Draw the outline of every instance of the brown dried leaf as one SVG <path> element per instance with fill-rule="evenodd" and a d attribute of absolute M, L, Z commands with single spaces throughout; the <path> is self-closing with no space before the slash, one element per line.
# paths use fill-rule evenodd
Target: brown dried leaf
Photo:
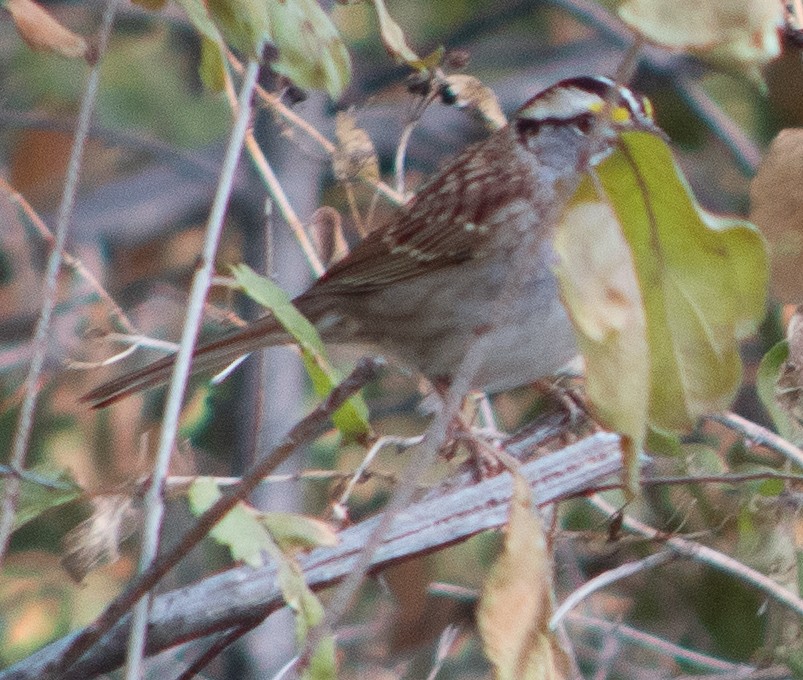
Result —
<path fill-rule="evenodd" d="M 31 48 L 38 51 L 51 51 L 70 58 L 82 58 L 91 63 L 96 59 L 95 49 L 90 48 L 86 40 L 63 26 L 39 5 L 30 0 L 7 0 L 5 7 L 10 13 L 20 35 Z"/>
<path fill-rule="evenodd" d="M 335 175 L 339 181 L 348 181 L 352 179 L 359 178 L 375 181 L 379 179 L 379 165 L 377 157 L 372 141 L 366 132 L 357 126 L 353 113 L 349 111 L 337 113 L 335 130 L 338 143 L 338 147 L 333 155 L 333 166 Z"/>
<path fill-rule="evenodd" d="M 787 343 L 788 351 L 786 359 L 779 368 L 775 390 L 775 400 L 777 404 L 798 426 L 803 425 L 803 307 L 799 306 L 788 323 L 787 330 Z"/>
<path fill-rule="evenodd" d="M 131 0 L 136 4 L 148 10 L 155 11 L 161 10 L 167 3 L 167 0 Z"/>
<path fill-rule="evenodd" d="M 76 582 L 82 582 L 87 574 L 98 567 L 117 561 L 119 557 L 119 545 L 137 529 L 141 520 L 141 509 L 136 507 L 130 496 L 118 494 L 97 496 L 92 502 L 94 508 L 90 517 L 79 524 L 64 537 L 64 547 L 65 553 L 61 561 L 63 567 Z"/>
<path fill-rule="evenodd" d="M 450 93 L 456 98 L 455 105 L 461 107 L 468 107 L 477 112 L 490 130 L 498 130 L 506 125 L 507 120 L 499 104 L 495 93 L 478 79 L 472 76 L 460 74 L 454 74 L 444 78 Z"/>
<path fill-rule="evenodd" d="M 525 479 L 514 472 L 510 513 L 503 551 L 489 574 L 484 587 L 477 614 L 478 625 L 486 654 L 495 667 L 495 677 L 499 680 L 556 680 L 566 677 L 565 658 L 548 626 L 551 613 L 551 564 L 540 520 L 532 511 L 530 489 Z"/>
<path fill-rule="evenodd" d="M 751 206 L 751 220 L 757 224 L 769 242 L 772 267 L 770 280 L 773 295 L 783 303 L 803 303 L 803 190 L 803 129 L 785 129 L 776 137 L 758 170 L 750 188 Z"/>

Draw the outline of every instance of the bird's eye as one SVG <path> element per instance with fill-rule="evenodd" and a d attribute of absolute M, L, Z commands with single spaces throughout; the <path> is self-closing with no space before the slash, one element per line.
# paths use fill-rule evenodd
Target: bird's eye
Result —
<path fill-rule="evenodd" d="M 591 130 L 594 124 L 595 117 L 594 114 L 589 112 L 589 113 L 582 114 L 576 117 L 575 121 L 575 125 L 580 132 L 584 134 L 588 134 Z"/>

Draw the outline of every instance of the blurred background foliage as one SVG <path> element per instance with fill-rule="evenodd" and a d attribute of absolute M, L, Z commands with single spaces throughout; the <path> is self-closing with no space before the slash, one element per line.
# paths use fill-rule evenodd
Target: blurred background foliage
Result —
<path fill-rule="evenodd" d="M 204 91 L 198 76 L 199 40 L 174 4 L 153 14 L 130 4 L 119 15 L 103 66 L 100 93 L 67 250 L 84 262 L 143 334 L 176 339 L 231 116 L 223 96 Z M 615 74 L 629 34 L 608 9 L 617 3 L 438 0 L 388 0 L 389 10 L 419 55 L 443 46 L 469 55 L 465 70 L 493 88 L 506 112 L 560 78 L 582 74 Z M 780 129 L 803 122 L 803 71 L 797 49 L 789 49 L 765 70 L 765 91 L 739 74 L 724 73 L 692 59 L 652 51 L 639 64 L 632 86 L 649 96 L 701 204 L 714 211 L 748 214 L 748 184 L 761 150 Z M 91 495 L 131 490 L 148 466 L 162 394 L 138 396 L 104 412 L 89 412 L 77 397 L 118 369 L 71 370 L 68 363 L 98 361 L 121 349 L 102 334 L 121 328 L 85 277 L 65 267 L 41 402 L 28 461 L 39 470 L 65 471 Z M 427 677 L 439 633 L 451 622 L 462 632 L 438 678 L 487 677 L 489 671 L 472 628 L 472 591 L 479 589 L 498 546 L 499 536 L 483 535 L 444 551 L 394 567 L 367 587 L 340 636 L 344 677 Z M 776 648 L 761 598 L 738 582 L 689 563 L 675 562 L 596 595 L 584 613 L 617 622 L 734 662 L 756 661 Z M 0 161 L 4 178 L 51 225 L 60 198 L 75 116 L 88 71 L 86 63 L 30 51 L 7 20 L 0 23 Z M 91 509 L 86 498 L 44 513 L 15 533 L 0 586 L 0 664 L 18 661 L 47 642 L 91 621 L 134 571 L 136 546 L 125 542 L 120 559 L 89 574 L 82 585 L 73 584 L 59 563 L 63 538 Z M 220 387 L 199 383 L 186 408 L 174 475 L 236 475 L 315 401 L 293 351 L 279 348 L 252 358 Z M 396 145 L 416 101 L 404 81 L 408 72 L 386 57 L 371 5 L 358 3 L 328 7 L 353 59 L 353 80 L 337 105 L 312 91 L 293 108 L 332 140 L 335 110 L 351 106 L 377 148 L 383 172 L 389 174 Z M 48 247 L 36 224 L 2 193 L 0 197 L 0 441 L 6 451 L 13 432 Z M 222 274 L 239 261 L 273 275 L 293 295 L 303 290 L 312 275 L 280 217 L 266 209 L 266 191 L 245 158 L 240 167 L 216 268 Z M 766 530 L 741 509 L 753 501 L 753 492 L 739 486 L 655 490 L 638 505 L 661 530 L 704 533 L 729 553 Z M 264 110 L 253 121 L 260 143 L 304 222 L 323 204 L 340 211 L 348 241 L 357 238 L 343 187 L 335 183 L 327 156 L 303 135 Z M 564 594 L 598 572 L 649 552 L 650 547 L 632 539 L 608 543 L 604 519 L 576 503 L 563 507 L 565 530 L 555 536 L 557 593 Z M 589 678 L 606 648 L 610 678 L 675 677 L 701 668 L 675 660 L 663 649 L 632 645 L 591 624 L 569 622 L 573 642 Z M 436 106 L 427 111 L 413 134 L 408 153 L 408 190 L 469 142 L 485 134 L 480 123 L 451 108 Z M 377 432 L 405 436 L 421 432 L 427 419 L 415 409 L 419 396 L 415 377 L 393 370 L 366 392 Z M 208 677 L 262 677 L 292 655 L 292 624 L 284 622 L 285 647 L 259 630 L 208 669 Z M 664 465 L 676 474 L 722 465 L 747 452 L 733 449 L 722 431 L 701 430 Z M 339 488 L 329 480 L 267 484 L 260 503 L 324 514 Z M 341 448 L 333 435 L 312 446 L 289 470 L 356 469 L 365 451 L 355 445 Z M 542 407 L 543 397 L 528 387 L 495 398 L 500 426 L 513 430 Z M 95 33 L 102 7 L 98 3 L 43 2 L 61 22 L 86 37 Z M 168 589 L 226 565 L 222 550 L 204 544 L 163 583 Z M 358 486 L 350 512 L 355 521 L 381 507 L 391 485 L 379 475 Z M 215 291 L 209 329 L 230 323 L 228 315 L 254 316 L 256 307 L 221 288 Z M 773 320 L 745 351 L 751 365 L 780 335 Z M 764 423 L 748 375 L 738 406 L 745 416 Z M 171 505 L 166 541 L 189 520 L 181 498 Z M 385 449 L 373 467 L 392 476 L 400 468 L 402 455 Z M 434 580 L 467 588 L 467 599 L 426 593 Z M 359 349 L 345 348 L 333 355 L 345 367 L 359 357 Z M 711 110 L 725 114 L 733 128 L 712 130 Z M 367 210 L 372 193 L 358 188 L 358 204 Z M 450 468 L 444 462 L 429 475 L 433 483 Z M 754 545 L 742 558 L 750 562 L 761 553 Z M 153 355 L 143 350 L 130 366 Z"/>

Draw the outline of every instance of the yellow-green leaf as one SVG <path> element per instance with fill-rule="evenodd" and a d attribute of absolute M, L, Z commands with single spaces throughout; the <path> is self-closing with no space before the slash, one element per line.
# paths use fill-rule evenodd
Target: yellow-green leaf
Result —
<path fill-rule="evenodd" d="M 586 362 L 587 393 L 596 415 L 602 423 L 628 437 L 623 444 L 628 489 L 635 495 L 638 476 L 638 454 L 646 434 L 648 419 L 650 360 L 644 307 L 630 252 L 616 216 L 609 205 L 600 201 L 582 201 L 570 207 L 564 215 L 555 236 L 554 246 L 559 258 L 556 273 L 559 280 L 562 299 L 573 321 L 579 348 Z"/>
<path fill-rule="evenodd" d="M 257 567 L 263 565 L 265 555 L 270 551 L 271 543 L 266 530 L 259 521 L 258 513 L 239 502 L 233 509 L 222 518 L 210 531 L 209 535 L 228 549 L 233 559 Z M 199 477 L 193 483 L 188 492 L 188 500 L 191 511 L 196 515 L 200 515 L 214 504 L 221 496 L 217 483 L 214 479 L 207 477 Z"/>
<path fill-rule="evenodd" d="M 223 37 L 208 11 L 207 6 L 202 0 L 177 0 L 186 13 L 194 28 L 199 32 L 201 36 L 221 46 L 223 45 Z"/>
<path fill-rule="evenodd" d="M 321 546 L 331 547 L 338 544 L 338 535 L 334 528 L 328 523 L 318 519 L 294 513 L 282 512 L 265 512 L 260 519 L 269 532 L 272 538 L 283 552 L 290 553 L 300 550 L 307 550 Z"/>
<path fill-rule="evenodd" d="M 320 601 L 304 580 L 303 573 L 294 560 L 277 549 L 275 545 L 270 552 L 276 563 L 278 572 L 277 580 L 286 604 L 295 613 L 296 639 L 299 647 L 305 643 L 309 630 L 321 623 L 324 617 L 324 609 Z M 311 655 L 309 663 L 302 676 L 303 680 L 335 680 L 336 676 L 335 644 L 333 635 L 325 635 Z"/>
<path fill-rule="evenodd" d="M 649 418 L 657 427 L 670 430 L 685 429 L 701 414 L 727 408 L 740 384 L 742 374 L 738 340 L 753 332 L 764 315 L 768 277 L 767 253 L 759 231 L 748 222 L 711 216 L 697 204 L 666 143 L 657 136 L 640 132 L 623 133 L 620 147 L 594 169 L 604 195 L 617 217 L 631 252 L 645 311 L 650 359 L 650 379 Z"/>
<path fill-rule="evenodd" d="M 598 201 L 578 203 L 566 212 L 556 233 L 554 243 L 560 261 L 556 269 L 563 301 L 572 317 L 580 349 L 586 361 L 587 389 L 589 397 L 600 419 L 608 426 L 639 441 L 645 433 L 649 392 L 649 352 L 643 303 L 633 267 L 633 261 L 615 214 L 607 204 Z"/>
<path fill-rule="evenodd" d="M 40 465 L 27 470 L 20 487 L 19 498 L 14 519 L 14 527 L 15 531 L 48 510 L 61 506 L 83 496 L 85 492 L 71 477 L 67 471 L 57 471 L 46 465 Z M 0 477 L 0 493 L 5 493 L 6 481 Z"/>
<path fill-rule="evenodd" d="M 268 10 L 272 2 L 266 2 L 262 0 L 205 0 L 204 5 L 207 9 L 216 26 L 220 31 L 228 44 L 244 54 L 248 55 L 249 59 L 257 59 L 261 57 L 264 44 L 270 40 L 272 26 Z M 198 2 L 200 0 L 181 0 L 182 4 Z"/>
<path fill-rule="evenodd" d="M 225 83 L 225 66 L 223 53 L 221 48 L 221 44 L 203 35 L 201 37 L 201 57 L 199 67 L 199 74 L 204 85 L 210 92 L 219 92 L 223 90 Z"/>
<path fill-rule="evenodd" d="M 316 0 L 271 0 L 266 6 L 270 21 L 270 40 L 278 50 L 278 58 L 270 63 L 273 70 L 289 78 L 301 88 L 325 89 L 333 99 L 339 97 L 350 80 L 351 72 L 350 58 L 341 37 L 328 16 L 321 8 Z"/>
<path fill-rule="evenodd" d="M 267 308 L 277 320 L 293 337 L 300 347 L 304 363 L 317 394 L 326 397 L 341 378 L 328 361 L 323 343 L 315 328 L 293 305 L 288 294 L 267 278 L 260 276 L 245 265 L 236 265 L 232 270 L 235 280 L 248 296 Z M 356 396 L 349 399 L 333 416 L 333 421 L 338 430 L 348 439 L 363 437 L 371 431 L 368 421 L 368 409 L 361 397 Z"/>
<path fill-rule="evenodd" d="M 779 405 L 777 399 L 778 379 L 781 368 L 788 358 L 789 348 L 787 340 L 782 340 L 774 345 L 764 356 L 759 364 L 756 376 L 756 390 L 761 401 L 771 418 L 778 432 L 784 437 L 793 441 L 798 438 L 798 432 L 790 417 Z"/>
<path fill-rule="evenodd" d="M 421 63 L 421 59 L 418 56 L 408 45 L 402 29 L 390 15 L 384 3 L 384 0 L 372 0 L 377 13 L 379 24 L 381 40 L 387 52 L 397 63 L 410 65 L 416 63 Z"/>

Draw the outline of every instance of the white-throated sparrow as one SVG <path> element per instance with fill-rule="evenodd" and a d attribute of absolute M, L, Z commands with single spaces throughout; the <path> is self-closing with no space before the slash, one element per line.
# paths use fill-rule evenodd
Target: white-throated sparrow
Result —
<path fill-rule="evenodd" d="M 613 148 L 622 130 L 656 130 L 647 101 L 604 77 L 581 77 L 561 81 L 524 103 L 506 126 L 462 152 L 433 177 L 387 223 L 370 234 L 293 302 L 328 342 L 366 342 L 378 345 L 437 382 L 450 381 L 472 341 L 482 334 L 487 348 L 471 381 L 473 388 L 496 391 L 523 384 L 552 373 L 577 353 L 571 324 L 561 303 L 552 269 L 553 252 L 548 236 L 583 172 Z M 258 348 L 290 342 L 289 336 L 269 315 L 195 349 L 193 372 L 217 369 Z M 127 395 L 165 382 L 170 377 L 174 358 L 167 357 L 98 387 L 83 398 L 95 407 L 103 407 Z"/>

